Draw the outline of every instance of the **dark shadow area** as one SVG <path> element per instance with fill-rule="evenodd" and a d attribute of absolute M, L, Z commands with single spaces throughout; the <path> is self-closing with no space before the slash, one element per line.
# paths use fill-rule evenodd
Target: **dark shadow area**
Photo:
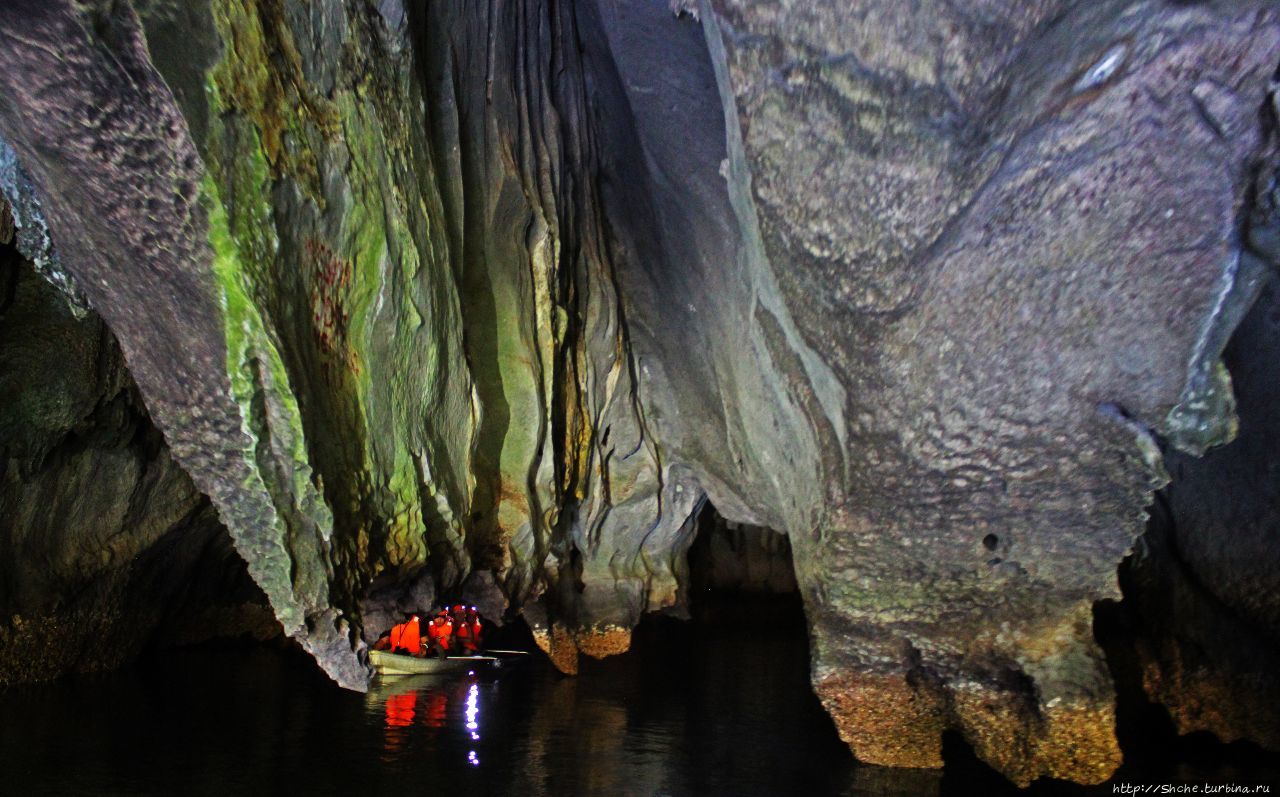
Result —
<path fill-rule="evenodd" d="M 1108 667 L 1116 688 L 1117 736 L 1128 762 L 1156 762 L 1177 743 L 1177 732 L 1166 710 L 1148 699 L 1142 687 L 1141 666 L 1133 651 L 1134 641 L 1140 631 L 1131 609 L 1120 602 L 1107 600 L 1094 605 L 1094 635 L 1107 657 Z M 1122 564 L 1122 581 L 1126 580 L 1127 568 Z"/>
<path fill-rule="evenodd" d="M 799 622 L 803 626 L 804 620 L 794 569 L 789 538 L 771 529 L 732 522 L 721 517 L 709 500 L 703 505 L 696 522 L 696 536 L 688 551 L 690 610 L 696 614 L 699 610 L 712 611 L 710 605 L 730 601 L 732 596 L 777 596 L 791 599 L 799 615 Z M 709 597 L 719 599 L 708 602 L 703 599 Z"/>
<path fill-rule="evenodd" d="M 536 656 L 538 650 L 531 629 L 523 616 L 518 616 L 500 626 L 491 622 L 486 625 L 484 644 L 487 649 L 513 650 L 528 651 L 531 655 Z"/>
<path fill-rule="evenodd" d="M 1116 687 L 1117 736 L 1126 761 L 1116 775 L 1117 780 L 1181 782 L 1192 778 L 1213 782 L 1267 783 L 1280 785 L 1280 755 L 1244 739 L 1227 743 L 1207 731 L 1199 731 L 1180 735 L 1168 709 L 1151 699 L 1143 683 L 1143 668 L 1160 666 L 1147 651 L 1140 652 L 1159 631 L 1143 620 L 1130 597 L 1122 601 L 1100 601 L 1094 606 L 1094 635 L 1107 657 L 1107 663 Z M 1131 556 L 1120 567 L 1120 583 L 1126 596 L 1132 596 L 1139 588 L 1134 584 Z M 1256 707 L 1261 711 L 1280 711 L 1280 705 L 1263 704 Z M 1160 524 L 1160 511 L 1154 511 L 1152 524 Z"/>
<path fill-rule="evenodd" d="M 1117 571 L 1123 599 L 1095 604 L 1094 636 L 1105 652 L 1117 694 L 1117 735 L 1126 760 L 1116 779 L 1280 784 L 1280 754 L 1266 749 L 1280 747 L 1280 481 L 1274 476 L 1280 465 L 1280 422 L 1274 410 L 1280 395 L 1280 299 L 1274 279 L 1267 284 L 1225 348 L 1222 358 L 1231 378 L 1240 427 L 1234 441 L 1195 458 L 1161 443 L 1170 483 L 1155 495 L 1146 530 Z"/>
<path fill-rule="evenodd" d="M 245 634 L 262 640 L 282 633 L 262 592 L 254 583 L 213 507 L 176 462 L 141 398 L 115 337 L 96 312 L 79 312 L 2 236 L 13 233 L 6 206 L 0 201 L 0 684 L 49 680 L 63 673 L 105 670 L 165 647 Z"/>
<path fill-rule="evenodd" d="M 654 736 L 653 743 L 662 749 L 671 794 L 829 794 L 847 791 L 857 765 L 809 685 L 809 648 L 799 595 L 774 596 L 718 591 L 705 594 L 695 602 L 692 620 L 682 621 L 659 615 L 648 615 L 634 632 L 631 653 L 599 662 L 584 660 L 575 689 L 604 694 L 626 708 L 625 723 L 630 732 Z"/>

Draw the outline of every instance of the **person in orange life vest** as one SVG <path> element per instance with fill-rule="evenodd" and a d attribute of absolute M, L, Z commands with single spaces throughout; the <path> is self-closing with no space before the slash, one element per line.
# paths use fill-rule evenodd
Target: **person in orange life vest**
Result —
<path fill-rule="evenodd" d="M 465 619 L 455 628 L 455 635 L 463 655 L 477 655 L 481 649 L 482 641 L 481 637 L 482 627 L 476 607 L 469 607 L 466 612 Z"/>
<path fill-rule="evenodd" d="M 465 620 L 465 606 L 461 604 L 456 604 L 447 608 L 449 622 L 453 630 L 453 637 L 452 641 L 454 654 L 459 655 L 463 653 L 460 649 L 461 645 L 459 637 L 459 631 L 464 624 Z"/>
<path fill-rule="evenodd" d="M 442 611 L 427 626 L 428 649 L 441 658 L 447 657 L 452 643 L 453 627 L 449 621 L 446 613 Z"/>
<path fill-rule="evenodd" d="M 406 621 L 395 626 L 391 629 L 384 647 L 382 639 L 375 645 L 375 649 L 386 649 L 396 653 L 421 657 L 425 652 L 421 643 L 421 633 L 418 615 L 411 615 Z"/>
<path fill-rule="evenodd" d="M 421 649 L 418 620 L 417 615 L 413 615 L 403 623 L 398 624 L 380 637 L 374 645 L 374 649 L 398 652 L 406 652 L 413 649 L 415 639 L 417 639 L 417 648 Z"/>

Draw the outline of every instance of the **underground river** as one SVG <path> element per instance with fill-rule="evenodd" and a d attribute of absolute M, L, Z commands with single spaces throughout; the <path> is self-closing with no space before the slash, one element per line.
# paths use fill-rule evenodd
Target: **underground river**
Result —
<path fill-rule="evenodd" d="M 337 688 L 299 651 L 279 645 L 195 647 L 158 654 L 112 674 L 70 677 L 49 685 L 13 687 L 0 692 L 0 767 L 8 794 L 350 794 L 358 792 L 542 795 L 965 795 L 970 794 L 1103 795 L 1122 784 L 1185 785 L 1269 785 L 1280 790 L 1280 765 L 1250 749 L 1165 740 L 1152 749 L 1128 750 L 1131 760 L 1110 783 L 1090 788 L 1043 779 L 1023 792 L 977 761 L 961 741 L 948 741 L 946 766 L 942 771 L 894 769 L 859 764 L 852 758 L 810 689 L 803 618 L 793 598 L 706 600 L 691 623 L 653 618 L 640 627 L 634 652 L 600 662 L 587 662 L 577 678 L 560 675 L 536 653 L 526 665 L 486 677 L 429 676 L 377 681 L 367 696 Z M 511 630 L 503 641 L 520 645 L 520 630 Z M 769 645 L 760 644 L 759 629 L 770 628 Z"/>

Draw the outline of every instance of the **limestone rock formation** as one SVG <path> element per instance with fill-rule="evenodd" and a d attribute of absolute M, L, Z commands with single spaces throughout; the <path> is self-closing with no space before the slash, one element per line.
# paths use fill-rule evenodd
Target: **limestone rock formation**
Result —
<path fill-rule="evenodd" d="M 1196 453 L 1227 436 L 1231 424 L 1218 354 L 1257 290 L 1261 265 L 1241 249 L 1256 180 L 1275 173 L 1274 126 L 1262 113 L 1279 51 L 1274 7 L 1222 4 L 1171 8 L 1161 4 L 990 3 L 964 11 L 939 3 L 930 14 L 895 3 L 862 3 L 861 25 L 841 24 L 835 4 L 715 3 L 719 42 L 724 42 L 731 117 L 738 121 L 766 251 L 803 335 L 838 374 L 848 396 L 841 468 L 824 472 L 830 498 L 817 540 L 791 532 L 815 633 L 815 686 L 860 759 L 900 765 L 939 765 L 941 729 L 956 727 L 983 757 L 1021 784 L 1043 775 L 1104 780 L 1120 760 L 1111 729 L 1111 683 L 1091 633 L 1092 602 L 1116 594 L 1115 565 L 1141 529 L 1142 508 L 1163 479 L 1155 435 Z"/>
<path fill-rule="evenodd" d="M 727 521 L 786 533 L 811 631 L 814 686 L 856 755 L 867 763 L 937 768 L 948 729 L 1018 784 L 1043 776 L 1104 781 L 1118 764 L 1112 683 L 1091 628 L 1095 601 L 1118 598 L 1117 569 L 1145 528 L 1145 508 L 1170 474 L 1237 433 L 1229 366 L 1245 375 L 1269 345 L 1252 332 L 1220 356 L 1277 261 L 1275 69 L 1280 62 L 1280 13 L 1272 3 L 1047 0 L 788 2 L 777 0 L 514 0 L 504 3 L 405 3 L 400 0 L 12 0 L 0 9 L 0 177 L 24 255 L 60 293 L 48 313 L 97 315 L 119 342 L 124 361 L 103 372 L 104 351 L 81 358 L 85 376 L 64 375 L 64 395 L 127 396 L 165 437 L 133 458 L 147 474 L 163 466 L 194 508 L 205 494 L 284 628 L 343 686 L 364 688 L 364 647 L 402 608 L 459 595 L 495 614 L 523 614 L 557 667 L 623 651 L 642 613 L 685 611 L 690 586 L 686 554 L 708 500 Z M 1200 686 L 1249 663 L 1188 659 L 1204 600 L 1227 605 L 1247 652 L 1274 635 L 1274 605 L 1251 597 L 1277 559 L 1266 434 L 1262 431 L 1230 465 L 1175 481 L 1167 496 L 1174 529 L 1152 539 L 1148 585 L 1180 567 L 1200 581 L 1177 617 L 1146 642 L 1152 693 L 1183 717 Z M 1206 495 L 1218 482 L 1249 486 L 1255 527 L 1236 548 Z M 1268 723 L 1233 695 L 1235 715 L 1183 724 L 1274 743 Z M 114 429 L 88 397 L 56 423 Z M 39 521 L 11 508 L 4 540 L 34 538 Z M 129 544 L 158 552 L 155 535 L 134 533 Z M 50 417 L 39 395 L 25 417 Z"/>
<path fill-rule="evenodd" d="M 188 642 L 246 632 L 265 639 L 279 634 L 278 625 L 210 505 L 175 461 L 147 414 L 112 334 L 94 313 L 77 313 L 65 297 L 0 235 L 0 605 L 0 683 L 51 679 L 68 671 L 90 671 L 119 666 L 154 641 Z"/>

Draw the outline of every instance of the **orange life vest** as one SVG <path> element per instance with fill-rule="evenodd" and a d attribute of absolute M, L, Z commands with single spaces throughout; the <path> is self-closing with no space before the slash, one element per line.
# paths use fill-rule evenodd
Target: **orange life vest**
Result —
<path fill-rule="evenodd" d="M 464 649 L 471 652 L 478 651 L 478 646 L 482 628 L 480 621 L 478 619 L 470 623 L 464 621 L 458 628 L 457 635 Z"/>
<path fill-rule="evenodd" d="M 453 633 L 452 624 L 447 621 L 441 624 L 437 624 L 434 621 L 428 624 L 427 631 L 429 640 L 433 643 L 439 641 L 443 646 L 448 647 L 450 643 L 450 639 Z"/>
<path fill-rule="evenodd" d="M 390 634 L 390 648 L 394 652 L 403 647 L 412 655 L 420 655 L 422 651 L 419 621 L 415 619 L 392 627 Z"/>

